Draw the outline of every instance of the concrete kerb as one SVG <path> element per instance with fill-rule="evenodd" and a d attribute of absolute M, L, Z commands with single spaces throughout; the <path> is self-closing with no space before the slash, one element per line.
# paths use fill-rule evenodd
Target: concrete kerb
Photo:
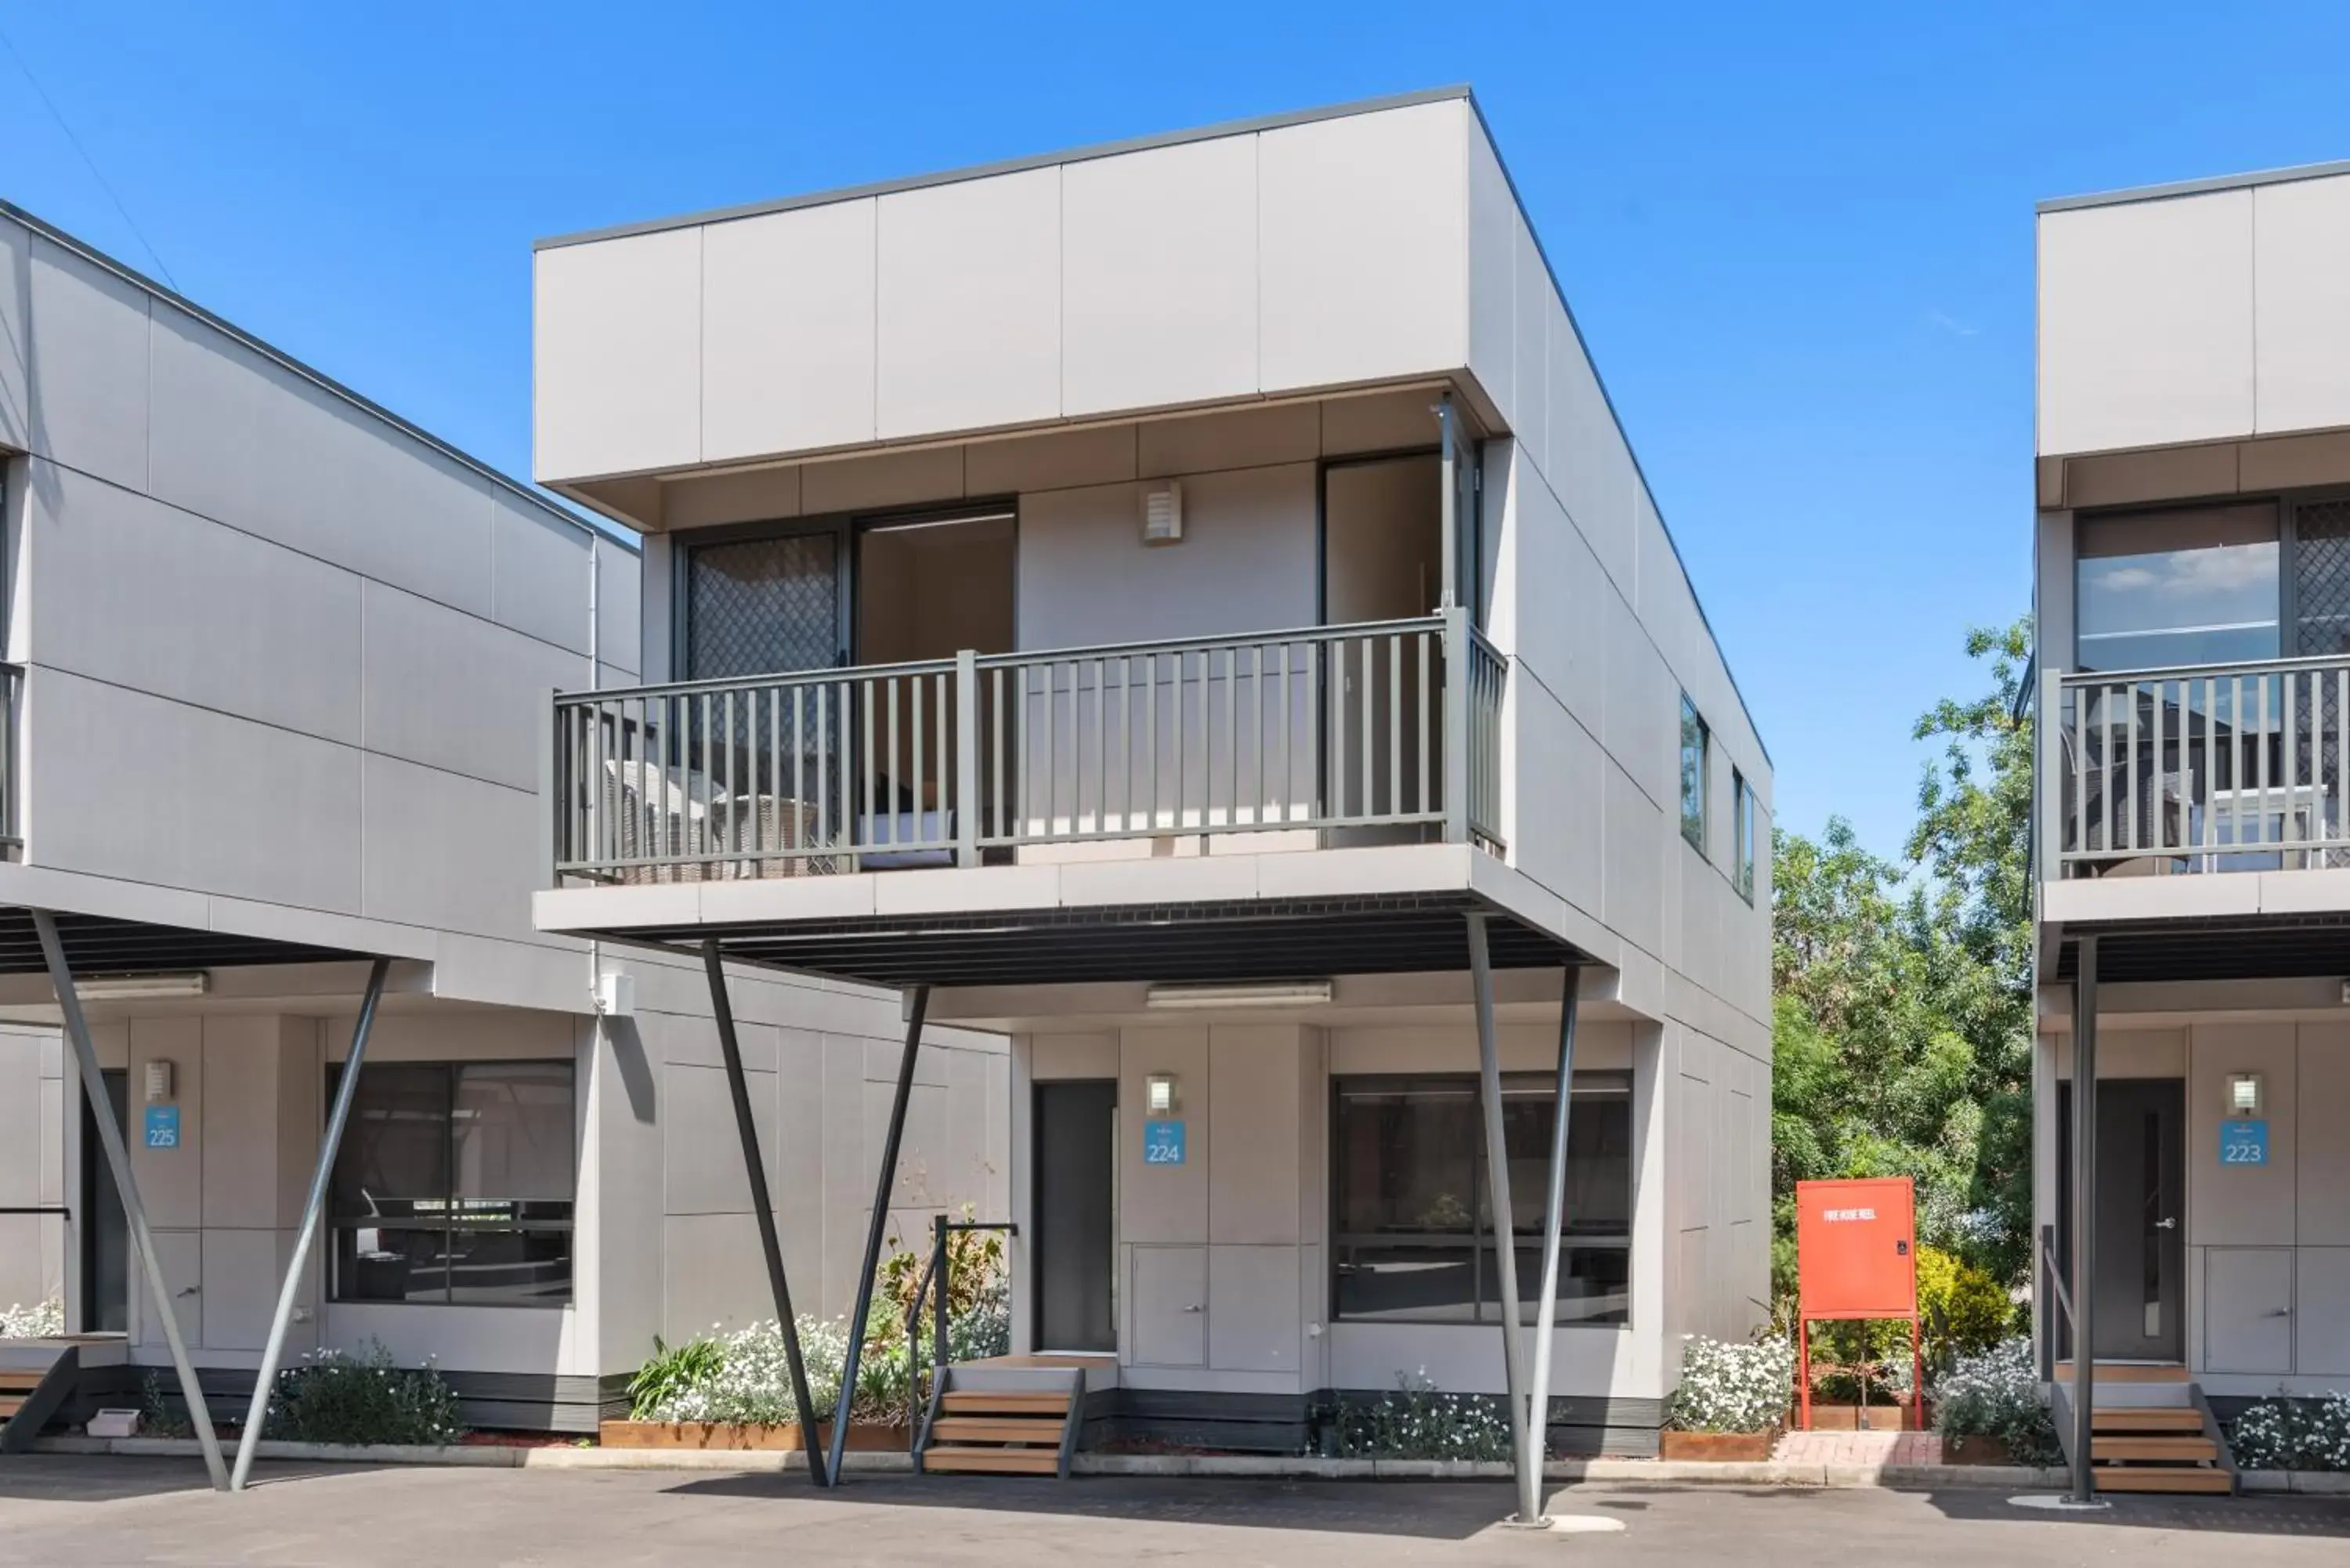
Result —
<path fill-rule="evenodd" d="M 1996 1466 L 1882 1466 L 1596 1459 L 1550 1461 L 1544 1469 L 1549 1482 L 1728 1485 L 1802 1489 L 1990 1490 L 2021 1492 L 2063 1489 L 2070 1480 L 2064 1469 Z M 280 1461 L 561 1469 L 646 1469 L 775 1473 L 806 1469 L 798 1451 L 611 1449 L 566 1446 L 346 1446 L 264 1441 L 257 1457 Z M 1505 1461 L 1332 1459 L 1306 1456 L 1078 1454 L 1073 1456 L 1073 1473 L 1097 1476 L 1320 1480 L 1509 1480 L 1513 1470 Z M 184 1438 L 52 1437 L 36 1442 L 34 1451 L 61 1455 L 193 1458 L 201 1453 L 195 1441 Z M 2350 1473 L 2247 1470 L 2238 1480 L 2246 1493 L 2350 1496 Z M 911 1461 L 903 1452 L 850 1452 L 844 1457 L 848 1473 L 909 1473 Z"/>

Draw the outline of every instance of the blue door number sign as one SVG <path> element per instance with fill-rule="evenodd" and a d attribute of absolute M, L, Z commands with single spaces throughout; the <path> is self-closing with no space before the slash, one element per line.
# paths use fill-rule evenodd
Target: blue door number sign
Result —
<path fill-rule="evenodd" d="M 2268 1123 L 2263 1119 L 2224 1120 L 2220 1125 L 2220 1160 L 2223 1166 L 2265 1166 L 2268 1162 Z"/>
<path fill-rule="evenodd" d="M 1144 1163 L 1149 1166 L 1180 1166 L 1185 1164 L 1186 1155 L 1185 1122 L 1179 1120 L 1151 1120 L 1146 1122 L 1143 1147 Z"/>
<path fill-rule="evenodd" d="M 180 1108 L 175 1105 L 150 1105 L 144 1107 L 144 1146 L 150 1149 L 175 1149 L 180 1147 Z"/>

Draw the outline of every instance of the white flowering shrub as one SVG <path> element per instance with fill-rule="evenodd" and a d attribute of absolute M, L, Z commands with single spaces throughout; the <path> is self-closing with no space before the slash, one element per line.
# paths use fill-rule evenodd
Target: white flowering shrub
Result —
<path fill-rule="evenodd" d="M 29 1305 L 13 1304 L 0 1313 L 0 1339 L 20 1339 L 51 1337 L 63 1334 L 65 1331 L 64 1311 L 61 1300 L 52 1299 Z"/>
<path fill-rule="evenodd" d="M 1738 1345 L 1693 1334 L 1685 1339 L 1679 1383 L 1669 1401 L 1669 1420 L 1678 1429 L 1697 1431 L 1754 1432 L 1775 1427 L 1783 1416 L 1793 1387 L 1795 1352 L 1784 1338 L 1773 1336 Z"/>
<path fill-rule="evenodd" d="M 2236 1420 L 2230 1447 L 2240 1469 L 2313 1471 L 2350 1471 L 2350 1394 L 2336 1392 L 2314 1398 L 2271 1397 L 2251 1407 Z"/>
<path fill-rule="evenodd" d="M 1423 1370 L 1400 1376 L 1395 1394 L 1371 1397 L 1343 1397 L 1325 1412 L 1327 1451 L 1338 1458 L 1420 1459 L 1506 1460 L 1513 1457 L 1506 1404 L 1492 1397 L 1441 1392 Z"/>
<path fill-rule="evenodd" d="M 661 1346 L 631 1385 L 633 1419 L 784 1424 L 798 1420 L 780 1322 L 771 1319 L 732 1333 L 713 1332 L 675 1348 Z M 870 1320 L 851 1407 L 852 1420 L 897 1423 L 907 1419 L 910 1389 L 908 1346 L 901 1324 L 880 1303 Z M 813 1404 L 827 1419 L 837 1406 L 849 1338 L 847 1318 L 822 1319 L 803 1315 L 795 1320 Z M 962 1362 L 1007 1353 L 1010 1313 L 1001 1293 L 993 1293 L 949 1319 L 949 1358 Z M 921 1351 L 926 1364 L 931 1348 L 925 1340 Z"/>
<path fill-rule="evenodd" d="M 1945 1438 L 1983 1438 L 2002 1441 L 2016 1464 L 2052 1465 L 2062 1460 L 2052 1413 L 2044 1398 L 2031 1341 L 2017 1336 L 1980 1354 L 1958 1356 L 1936 1386 L 1935 1427 Z"/>

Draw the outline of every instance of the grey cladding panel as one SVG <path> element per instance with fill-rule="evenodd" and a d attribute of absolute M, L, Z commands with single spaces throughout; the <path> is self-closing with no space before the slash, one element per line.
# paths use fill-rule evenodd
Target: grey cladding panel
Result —
<path fill-rule="evenodd" d="M 491 615 L 492 487 L 452 460 L 386 429 L 377 419 L 192 317 L 166 311 L 158 319 L 154 350 L 154 493 L 161 497 L 401 587 L 485 618 Z"/>
<path fill-rule="evenodd" d="M 135 489 L 147 488 L 149 469 L 149 299 L 145 292 L 37 235 L 31 240 L 29 287 L 30 320 L 26 345 L 30 387 L 32 450 L 75 468 Z"/>

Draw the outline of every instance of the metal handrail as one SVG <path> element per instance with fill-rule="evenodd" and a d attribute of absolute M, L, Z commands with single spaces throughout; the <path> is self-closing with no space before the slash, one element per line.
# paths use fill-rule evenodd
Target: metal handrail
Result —
<path fill-rule="evenodd" d="M 0 846 L 21 846 L 22 830 L 18 818 L 21 786 L 17 774 L 17 722 L 26 669 L 18 663 L 0 661 Z"/>
<path fill-rule="evenodd" d="M 2062 1312 L 2062 1320 L 2076 1344 L 2079 1337 L 2075 1309 L 2055 1251 L 2055 1226 L 2044 1223 L 2041 1228 L 2039 1251 L 2042 1274 L 2050 1286 L 2049 1295 L 2042 1303 L 2042 1374 L 2043 1380 L 2054 1380 L 2056 1313 Z"/>
<path fill-rule="evenodd" d="M 952 1221 L 943 1213 L 934 1216 L 932 1251 L 908 1309 L 906 1323 L 910 1453 L 920 1454 L 929 1425 L 917 1412 L 922 1407 L 919 1372 L 920 1324 L 925 1300 L 930 1300 L 933 1310 L 931 1385 L 934 1391 L 948 1364 L 951 1266 L 949 1244 L 952 1233 L 967 1231 L 999 1231 L 1016 1238 L 1017 1222 Z"/>
<path fill-rule="evenodd" d="M 555 875 L 627 882 L 735 879 L 929 866 L 973 866 L 1028 845 L 1278 831 L 1438 828 L 1444 839 L 1503 849 L 1501 729 L 1510 659 L 1455 608 L 1409 619 L 928 660 L 555 694 L 551 805 Z"/>
<path fill-rule="evenodd" d="M 2334 656 L 2122 671 L 2047 672 L 2043 676 L 2040 839 L 2045 875 L 2084 877 L 2154 863 L 2157 870 L 2183 874 L 2350 865 L 2350 658 Z"/>

